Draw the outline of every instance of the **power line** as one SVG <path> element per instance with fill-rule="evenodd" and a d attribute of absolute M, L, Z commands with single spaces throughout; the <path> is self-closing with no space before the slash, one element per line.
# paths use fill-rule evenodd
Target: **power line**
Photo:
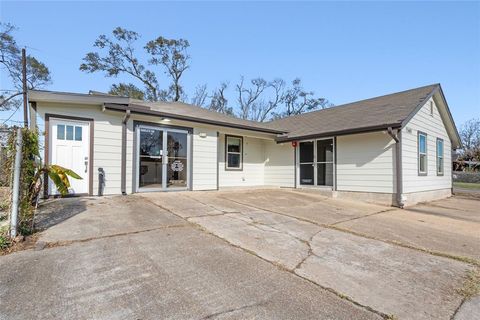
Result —
<path fill-rule="evenodd" d="M 4 124 L 8 121 L 10 121 L 10 120 L 17 111 L 18 111 L 19 107 L 18 105 L 15 110 L 2 124 Z"/>

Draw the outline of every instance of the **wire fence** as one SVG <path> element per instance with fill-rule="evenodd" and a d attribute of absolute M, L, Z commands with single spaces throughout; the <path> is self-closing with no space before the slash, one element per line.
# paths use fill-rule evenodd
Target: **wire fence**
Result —
<path fill-rule="evenodd" d="M 7 167 L 6 163 L 7 159 L 7 145 L 9 136 L 14 128 L 12 127 L 0 127 L 0 187 L 8 187 Z"/>

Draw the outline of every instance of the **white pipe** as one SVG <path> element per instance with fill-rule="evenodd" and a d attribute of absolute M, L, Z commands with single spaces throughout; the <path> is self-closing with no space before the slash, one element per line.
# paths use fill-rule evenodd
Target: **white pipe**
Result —
<path fill-rule="evenodd" d="M 22 150 L 22 131 L 19 127 L 17 130 L 16 145 L 16 151 L 14 167 L 13 184 L 12 198 L 11 217 L 11 225 L 10 234 L 13 239 L 17 236 L 18 218 L 19 201 L 20 181 Z"/>

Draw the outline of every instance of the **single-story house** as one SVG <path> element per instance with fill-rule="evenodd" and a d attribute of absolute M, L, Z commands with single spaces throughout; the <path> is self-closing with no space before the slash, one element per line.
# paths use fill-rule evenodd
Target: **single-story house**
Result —
<path fill-rule="evenodd" d="M 153 191 L 189 190 L 214 190 L 231 187 L 272 186 L 294 188 L 309 188 L 327 191 L 334 197 L 346 197 L 399 206 L 446 197 L 452 194 L 452 171 L 451 150 L 461 147 L 461 141 L 440 85 L 435 84 L 263 123 L 239 119 L 180 102 L 148 102 L 97 93 L 84 94 L 46 91 L 29 91 L 30 123 L 45 132 L 44 162 L 66 166 L 80 174 L 84 180 L 72 180 L 71 193 L 92 195 L 125 194 Z M 45 195 L 54 195 L 58 192 L 50 182 L 45 185 Z"/>

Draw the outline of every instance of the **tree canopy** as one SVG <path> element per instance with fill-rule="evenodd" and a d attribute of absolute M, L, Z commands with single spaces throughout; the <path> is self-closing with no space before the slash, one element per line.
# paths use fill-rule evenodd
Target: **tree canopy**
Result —
<path fill-rule="evenodd" d="M 197 86 L 189 99 L 186 90 L 182 84 L 182 78 L 190 66 L 191 56 L 187 53 L 191 43 L 184 39 L 168 39 L 162 36 L 146 42 L 142 47 L 147 57 L 146 61 L 141 62 L 135 50 L 141 37 L 137 32 L 118 27 L 112 31 L 112 36 L 100 35 L 93 45 L 97 50 L 86 54 L 79 69 L 88 73 L 101 73 L 108 77 L 116 77 L 120 75 L 127 75 L 140 85 L 122 82 L 111 86 L 109 93 L 149 101 L 189 101 L 193 104 L 218 112 L 249 120 L 264 121 L 284 117 L 331 106 L 327 99 L 316 96 L 313 91 L 305 90 L 302 85 L 301 80 L 297 78 L 288 83 L 278 78 L 269 80 L 259 77 L 247 80 L 242 76 L 237 83 L 231 86 L 225 81 L 220 83 L 217 87 L 210 91 L 205 84 Z M 164 74 L 169 82 L 164 84 L 162 78 Z"/>
<path fill-rule="evenodd" d="M 0 23 L 0 64 L 8 76 L 11 84 L 11 88 L 1 88 L 0 93 L 0 111 L 11 110 L 17 110 L 22 104 L 21 96 L 23 92 L 22 77 L 22 62 L 21 49 L 17 43 L 13 35 L 16 28 L 11 24 L 5 23 Z M 26 55 L 27 75 L 27 89 L 30 90 L 42 88 L 51 82 L 51 76 L 48 67 L 42 62 L 38 60 L 32 55 Z"/>
<path fill-rule="evenodd" d="M 461 126 L 459 133 L 461 138 L 463 146 L 461 157 L 462 160 L 469 160 L 480 161 L 480 119 L 474 118 L 467 121 Z"/>

